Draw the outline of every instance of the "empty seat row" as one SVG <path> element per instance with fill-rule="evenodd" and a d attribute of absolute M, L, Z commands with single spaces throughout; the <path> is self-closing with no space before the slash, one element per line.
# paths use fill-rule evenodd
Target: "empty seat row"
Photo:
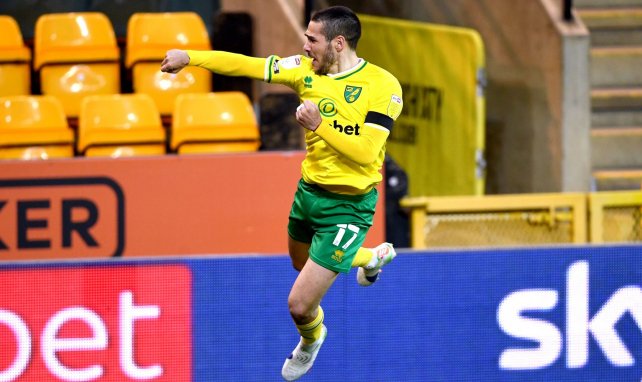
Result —
<path fill-rule="evenodd" d="M 66 116 L 70 118 L 78 117 L 82 99 L 88 95 L 120 93 L 121 76 L 120 71 L 121 56 L 112 24 L 105 14 L 97 12 L 47 14 L 40 16 L 36 21 L 33 56 L 33 70 L 39 74 L 41 95 L 54 95 L 61 100 Z M 189 67 L 177 74 L 169 74 L 160 72 L 160 64 L 167 50 L 174 48 L 205 50 L 212 49 L 205 25 L 200 16 L 193 12 L 172 12 L 168 13 L 135 13 L 129 18 L 126 38 L 125 67 L 132 72 L 133 92 L 149 94 L 162 115 L 172 115 L 176 95 L 184 93 L 206 93 L 212 91 L 210 72 L 201 68 Z M 0 16 L 0 33 L 3 37 L 0 43 L 0 96 L 15 95 L 28 95 L 31 91 L 30 77 L 31 51 L 25 46 L 16 21 L 8 16 Z"/>
<path fill-rule="evenodd" d="M 260 134 L 255 114 L 249 99 L 243 92 L 187 93 L 176 96 L 174 116 L 169 132 L 162 126 L 160 114 L 152 98 L 145 94 L 92 95 L 84 98 L 80 108 L 77 132 L 69 127 L 62 104 L 56 97 L 44 95 L 0 97 L 0 159 L 43 159 L 72 157 L 76 154 L 86 156 L 114 157 L 165 154 L 168 148 L 171 152 L 182 154 L 258 151 L 260 144 Z"/>

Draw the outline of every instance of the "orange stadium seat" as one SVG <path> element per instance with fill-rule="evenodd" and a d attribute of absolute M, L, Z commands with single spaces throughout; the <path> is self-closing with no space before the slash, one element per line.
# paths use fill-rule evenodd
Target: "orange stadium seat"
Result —
<path fill-rule="evenodd" d="M 35 159 L 68 158 L 74 156 L 74 132 L 68 125 L 61 102 L 53 96 L 30 96 L 21 95 L 0 97 L 0 159 Z"/>
<path fill-rule="evenodd" d="M 166 153 L 166 136 L 157 108 L 150 96 L 143 94 L 119 94 L 117 95 L 98 95 L 85 97 L 82 103 L 79 119 L 77 149 L 79 153 L 86 156 L 115 157 L 142 156 L 147 155 L 162 155 Z"/>
<path fill-rule="evenodd" d="M 183 93 L 206 93 L 211 91 L 212 87 L 211 82 L 212 76 L 210 72 L 204 69 L 196 67 L 188 67 L 176 74 L 164 73 L 160 71 L 160 64 L 164 57 L 167 50 L 174 48 L 200 50 L 210 50 L 211 46 L 207 30 L 203 21 L 198 14 L 191 12 L 171 12 L 167 13 L 135 13 L 128 19 L 125 66 L 132 71 L 133 92 L 149 94 L 154 100 L 163 116 L 168 116 L 172 114 L 176 95 Z"/>
<path fill-rule="evenodd" d="M 45 14 L 36 20 L 34 50 L 34 69 L 40 73 L 41 89 L 42 94 L 48 94 L 61 98 L 67 117 L 78 117 L 82 100 L 86 95 L 103 94 L 114 94 L 120 92 L 120 54 L 112 24 L 105 14 L 97 12 L 82 12 L 78 13 L 67 13 Z"/>
<path fill-rule="evenodd" d="M 0 96 L 21 95 L 29 95 L 31 91 L 31 51 L 25 46 L 22 35 L 16 20 L 10 16 L 4 15 L 0 15 L 0 48 Z"/>
<path fill-rule="evenodd" d="M 172 121 L 171 140 L 171 150 L 180 154 L 235 152 L 250 152 L 257 151 L 260 145 L 260 133 L 253 107 L 248 97 L 240 91 L 182 94 L 177 97 L 174 114 Z"/>

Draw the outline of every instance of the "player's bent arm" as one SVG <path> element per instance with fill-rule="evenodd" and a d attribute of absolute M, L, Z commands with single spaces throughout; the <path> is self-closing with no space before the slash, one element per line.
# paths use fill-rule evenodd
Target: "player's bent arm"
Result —
<path fill-rule="evenodd" d="M 240 76 L 260 80 L 264 80 L 264 76 L 266 63 L 266 58 L 253 57 L 240 54 L 222 51 L 207 51 L 185 50 L 190 57 L 189 66 L 198 66 L 209 70 L 217 74 L 232 76 Z"/>
<path fill-rule="evenodd" d="M 315 131 L 328 145 L 349 159 L 361 165 L 366 165 L 372 163 L 377 159 L 382 148 L 389 134 L 389 129 L 376 124 L 366 122 L 362 128 L 360 134 L 354 139 L 350 139 L 344 134 L 328 125 L 320 125 Z"/>

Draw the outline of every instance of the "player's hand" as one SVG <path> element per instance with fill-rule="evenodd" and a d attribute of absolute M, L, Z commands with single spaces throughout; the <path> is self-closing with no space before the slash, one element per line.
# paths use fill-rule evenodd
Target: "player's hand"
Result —
<path fill-rule="evenodd" d="M 189 64 L 190 60 L 189 55 L 185 51 L 177 49 L 173 49 L 168 51 L 167 51 L 164 59 L 161 64 L 161 71 L 169 73 L 178 73 L 182 69 Z"/>
<path fill-rule="evenodd" d="M 296 114 L 296 119 L 299 124 L 305 128 L 311 131 L 315 131 L 321 123 L 322 121 L 321 115 L 317 105 L 309 100 L 305 100 L 304 102 L 297 107 Z"/>

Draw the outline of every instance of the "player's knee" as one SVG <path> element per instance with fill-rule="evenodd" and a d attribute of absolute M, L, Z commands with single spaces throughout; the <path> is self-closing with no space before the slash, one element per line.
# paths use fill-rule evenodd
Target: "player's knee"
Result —
<path fill-rule="evenodd" d="M 289 312 L 293 319 L 297 323 L 302 323 L 309 322 L 311 317 L 312 312 L 308 306 L 297 299 L 289 298 L 288 301 Z"/>
<path fill-rule="evenodd" d="M 308 322 L 311 321 L 310 315 L 307 311 L 300 309 L 293 309 L 295 310 L 290 310 L 290 313 L 293 320 L 296 324 L 303 324 Z"/>

